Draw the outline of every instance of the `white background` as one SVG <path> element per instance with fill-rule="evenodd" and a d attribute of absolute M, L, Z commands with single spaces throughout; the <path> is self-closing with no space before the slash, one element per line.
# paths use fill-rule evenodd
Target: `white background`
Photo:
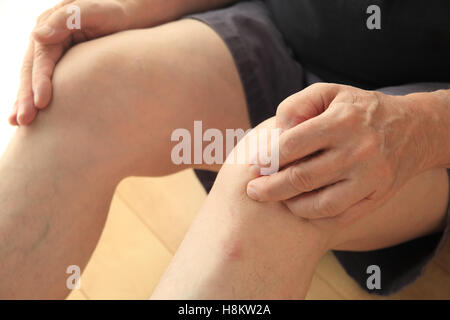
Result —
<path fill-rule="evenodd" d="M 9 125 L 7 119 L 16 98 L 19 81 L 19 74 L 23 56 L 27 47 L 29 35 L 34 26 L 38 16 L 43 12 L 60 1 L 54 0 L 0 0 L 0 155 L 4 151 L 15 129 Z"/>

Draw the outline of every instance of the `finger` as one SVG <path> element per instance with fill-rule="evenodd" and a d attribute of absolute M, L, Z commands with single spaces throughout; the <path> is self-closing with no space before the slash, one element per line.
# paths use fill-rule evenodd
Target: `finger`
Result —
<path fill-rule="evenodd" d="M 329 232 L 333 232 L 337 230 L 342 230 L 348 226 L 358 222 L 358 220 L 377 209 L 377 201 L 368 198 L 364 198 L 337 216 L 312 220 L 309 220 L 309 222 Z"/>
<path fill-rule="evenodd" d="M 9 116 L 8 119 L 9 124 L 11 124 L 13 126 L 18 126 L 17 117 L 18 104 L 17 100 L 14 104 Z"/>
<path fill-rule="evenodd" d="M 17 113 L 16 121 L 18 125 L 27 125 L 35 118 L 37 111 L 34 105 L 33 99 L 32 82 L 32 70 L 33 66 L 34 46 L 34 41 L 31 39 L 23 60 L 20 77 L 20 84 L 17 99 L 16 113 Z"/>
<path fill-rule="evenodd" d="M 9 118 L 9 122 L 14 125 L 27 125 L 34 119 L 37 113 L 35 106 L 32 80 L 33 74 L 33 68 L 34 52 L 35 48 L 34 43 L 34 39 L 30 37 L 30 44 L 26 52 L 22 66 L 21 75 L 21 81 L 17 101 L 13 108 L 12 112 Z M 58 6 L 48 10 L 39 16 L 37 21 L 37 25 L 43 23 L 52 13 Z M 43 95 L 45 98 L 45 88 Z M 64 1 L 65 3 L 69 2 L 68 0 Z"/>
<path fill-rule="evenodd" d="M 249 164 L 256 164 L 253 170 L 257 171 L 257 177 L 261 174 L 268 175 L 278 172 L 279 168 L 278 163 L 279 144 L 280 130 L 276 128 L 258 128 L 253 130 L 251 135 L 247 137 L 251 146 L 250 149 L 250 159 Z M 276 121 L 272 121 L 274 125 Z"/>
<path fill-rule="evenodd" d="M 355 223 L 362 218 L 367 214 L 374 211 L 377 207 L 377 203 L 375 200 L 368 198 L 364 198 L 346 210 L 341 214 L 328 220 L 333 220 L 332 222 L 336 228 L 340 229 Z"/>
<path fill-rule="evenodd" d="M 345 180 L 312 192 L 302 194 L 294 198 L 284 201 L 284 202 L 291 212 L 300 217 L 308 219 L 318 219 L 334 217 L 344 212 L 352 206 L 368 196 L 371 192 L 353 180 Z"/>
<path fill-rule="evenodd" d="M 72 32 L 77 30 L 72 30 L 67 27 L 67 20 L 69 17 L 66 6 L 76 1 L 74 0 L 64 0 L 45 12 L 39 17 L 38 22 L 33 32 L 33 36 L 36 41 L 46 44 L 54 44 L 59 43 L 63 41 L 70 36 Z"/>
<path fill-rule="evenodd" d="M 120 3 L 107 3 L 99 2 L 94 5 L 92 3 L 75 1 L 72 6 L 68 4 L 53 11 L 50 16 L 33 31 L 33 35 L 36 41 L 48 45 L 62 43 L 68 39 L 75 38 L 78 43 L 84 39 L 89 39 L 93 37 L 95 32 L 95 37 L 107 35 L 125 29 L 128 24 L 123 7 Z M 67 23 L 75 13 L 79 13 L 79 26 L 72 27 Z M 77 12 L 71 11 L 71 7 L 76 8 Z"/>
<path fill-rule="evenodd" d="M 55 11 L 60 8 L 68 4 L 75 2 L 77 0 L 63 0 L 55 5 L 51 8 L 45 11 L 38 17 L 37 21 L 37 25 L 39 25 L 46 21 L 49 16 Z"/>
<path fill-rule="evenodd" d="M 332 145 L 333 139 L 333 133 L 329 128 L 333 120 L 325 113 L 324 113 L 316 117 L 302 123 L 293 128 L 282 133 L 279 139 L 279 165 L 282 167 L 290 163 L 311 155 L 322 150 L 330 148 Z"/>
<path fill-rule="evenodd" d="M 49 9 L 44 12 L 38 17 L 35 28 L 39 27 L 38 26 L 42 25 L 55 9 L 54 8 L 50 8 L 52 9 Z"/>
<path fill-rule="evenodd" d="M 280 201 L 289 199 L 297 196 L 302 193 L 309 192 L 335 183 L 345 178 L 346 169 L 344 158 L 335 151 L 326 151 L 316 156 L 312 157 L 307 160 L 298 162 L 285 168 L 279 172 L 273 175 L 260 177 L 250 181 L 247 187 L 247 191 L 250 198 L 260 201 Z"/>
<path fill-rule="evenodd" d="M 329 129 L 330 125 L 333 121 L 328 114 L 324 113 L 323 114 L 304 122 L 295 127 L 283 132 L 278 138 L 278 143 L 275 148 L 267 147 L 264 154 L 262 148 L 258 149 L 258 153 L 252 157 L 251 163 L 254 164 L 250 169 L 254 174 L 261 172 L 261 168 L 265 168 L 269 166 L 275 166 L 277 170 L 289 164 L 312 156 L 318 152 L 331 147 L 333 141 L 333 131 Z M 262 157 L 266 161 L 261 161 Z"/>
<path fill-rule="evenodd" d="M 36 42 L 34 52 L 34 59 L 32 73 L 32 86 L 34 94 L 34 103 L 37 108 L 41 109 L 46 107 L 50 102 L 52 94 L 52 83 L 51 81 L 56 64 L 61 57 L 64 50 L 62 45 L 44 45 Z"/>
<path fill-rule="evenodd" d="M 276 120 L 276 127 L 285 130 L 290 129 L 303 122 L 322 114 L 337 94 L 341 88 L 341 86 L 336 84 L 316 83 L 291 96 L 282 102 L 277 109 Z"/>
<path fill-rule="evenodd" d="M 22 99 L 20 103 L 17 117 L 17 121 L 18 125 L 23 126 L 25 126 L 31 123 L 35 118 L 37 114 L 38 110 L 34 106 L 32 97 L 27 97 L 23 99 Z"/>

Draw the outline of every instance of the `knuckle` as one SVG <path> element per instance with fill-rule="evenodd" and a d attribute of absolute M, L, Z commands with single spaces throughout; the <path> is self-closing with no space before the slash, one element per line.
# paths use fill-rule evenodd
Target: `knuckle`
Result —
<path fill-rule="evenodd" d="M 294 96 L 291 96 L 287 98 L 278 105 L 276 113 L 277 116 L 288 116 L 293 112 L 294 104 Z"/>
<path fill-rule="evenodd" d="M 56 9 L 52 8 L 50 9 L 49 9 L 45 11 L 41 14 L 40 14 L 36 20 L 36 25 L 40 25 L 43 21 L 45 21 L 48 16 Z"/>
<path fill-rule="evenodd" d="M 303 170 L 302 170 L 295 166 L 288 168 L 288 178 L 290 183 L 293 187 L 296 190 L 300 192 L 306 192 L 314 190 L 314 183 L 313 179 L 309 173 Z"/>
<path fill-rule="evenodd" d="M 35 49 L 34 56 L 35 60 L 40 60 L 44 58 L 46 54 L 46 50 L 41 46 L 39 46 L 39 47 Z"/>
<path fill-rule="evenodd" d="M 306 90 L 309 90 L 315 93 L 322 94 L 328 92 L 333 91 L 336 89 L 341 87 L 341 85 L 337 84 L 321 82 L 316 82 L 308 87 Z"/>
<path fill-rule="evenodd" d="M 27 91 L 25 91 L 21 90 L 18 94 L 17 103 L 21 102 L 21 103 L 27 100 L 32 99 L 32 95 L 31 92 Z"/>
<path fill-rule="evenodd" d="M 323 90 L 329 87 L 331 85 L 326 83 L 320 82 L 316 82 L 309 86 L 310 89 L 315 90 Z"/>
<path fill-rule="evenodd" d="M 340 102 L 336 102 L 332 103 L 332 105 L 330 109 L 332 113 L 332 119 L 333 119 L 332 123 L 339 128 L 343 128 L 350 129 L 354 130 L 359 123 L 361 123 L 360 116 L 357 108 L 353 104 L 346 102 L 342 101 Z"/>
<path fill-rule="evenodd" d="M 343 96 L 349 101 L 353 104 L 355 105 L 361 102 L 361 98 L 358 90 L 356 93 L 354 90 L 346 90 L 343 92 Z"/>
<path fill-rule="evenodd" d="M 357 125 L 361 122 L 359 111 L 353 104 L 348 104 L 348 103 L 343 105 L 342 110 L 341 110 L 343 114 L 343 124 L 348 126 L 353 127 Z"/>

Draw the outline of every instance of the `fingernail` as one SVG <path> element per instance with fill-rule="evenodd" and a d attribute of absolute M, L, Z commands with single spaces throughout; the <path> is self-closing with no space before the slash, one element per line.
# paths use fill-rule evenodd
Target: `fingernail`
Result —
<path fill-rule="evenodd" d="M 25 114 L 22 112 L 18 114 L 17 117 L 17 122 L 19 126 L 25 125 Z"/>
<path fill-rule="evenodd" d="M 47 25 L 45 25 L 35 30 L 34 33 L 35 33 L 41 37 L 48 37 L 54 34 L 54 29 Z"/>
<path fill-rule="evenodd" d="M 38 85 L 36 92 L 34 94 L 34 105 L 37 106 L 38 106 L 38 103 L 40 99 L 39 90 L 40 89 Z"/>
<path fill-rule="evenodd" d="M 259 199 L 260 199 L 257 191 L 255 187 L 251 185 L 248 185 L 247 189 L 247 193 L 250 198 L 254 200 L 259 201 Z"/>

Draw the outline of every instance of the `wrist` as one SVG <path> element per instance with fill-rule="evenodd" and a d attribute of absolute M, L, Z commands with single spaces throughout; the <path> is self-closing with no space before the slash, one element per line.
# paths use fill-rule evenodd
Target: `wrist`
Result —
<path fill-rule="evenodd" d="M 435 91 L 437 92 L 419 93 L 410 94 L 402 97 L 406 111 L 413 116 L 417 124 L 413 132 L 413 136 L 421 162 L 421 169 L 424 171 L 433 168 L 438 168 L 449 167 L 450 163 L 450 96 L 448 92 L 442 91 Z"/>

